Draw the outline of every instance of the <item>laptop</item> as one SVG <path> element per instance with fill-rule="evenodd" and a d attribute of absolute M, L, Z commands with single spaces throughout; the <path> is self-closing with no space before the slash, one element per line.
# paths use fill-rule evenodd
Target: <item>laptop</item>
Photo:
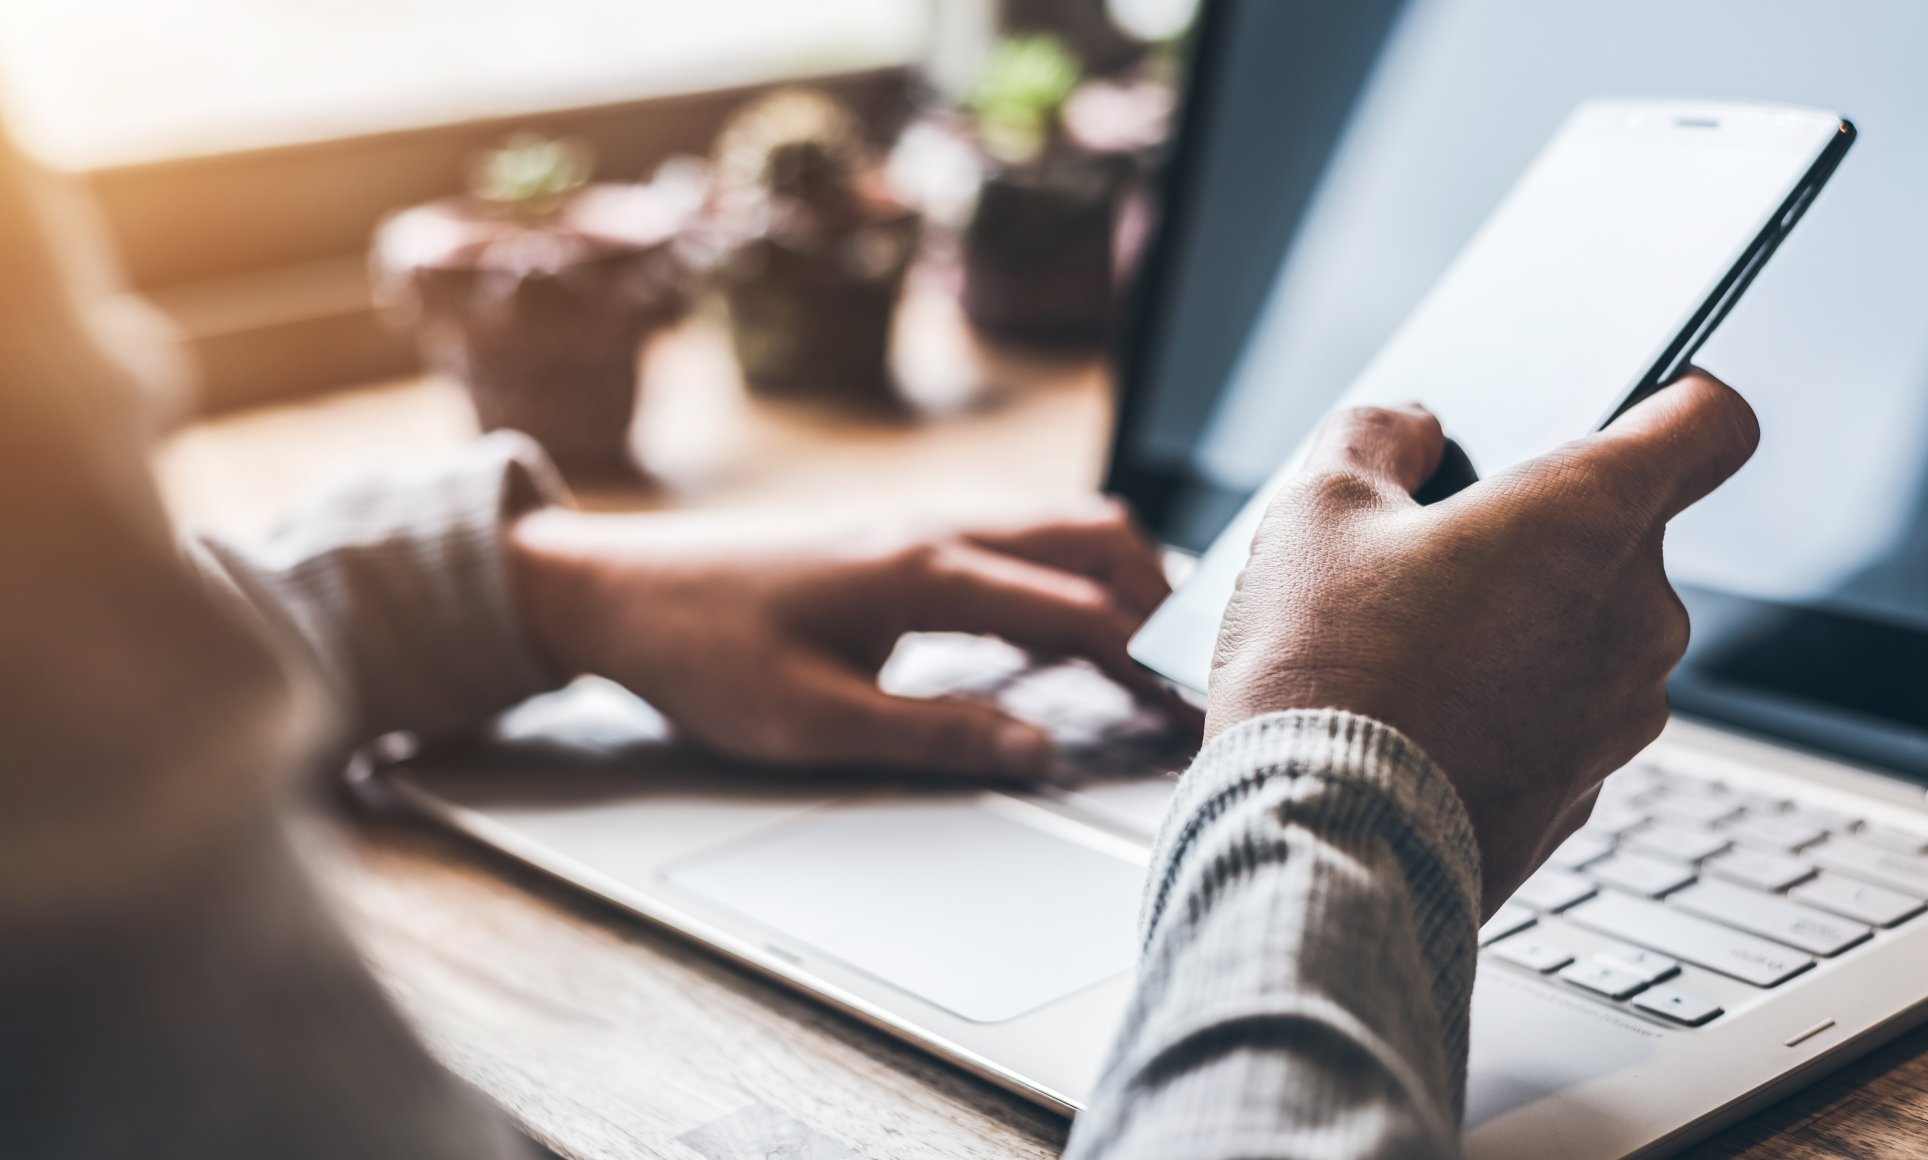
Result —
<path fill-rule="evenodd" d="M 1928 9 L 1866 0 L 1700 0 L 1548 5 L 1539 0 L 1223 0 L 1203 9 L 1158 227 L 1119 353 L 1119 412 L 1107 487 L 1133 501 L 1179 565 L 1211 539 L 1389 335 L 1566 111 L 1588 97 L 1665 94 L 1853 108 L 1866 139 L 1698 360 L 1749 395 L 1767 435 L 1753 466 L 1669 532 L 1670 567 L 1695 620 L 1695 641 L 1673 684 L 1676 717 L 1649 751 L 1609 780 L 1593 817 L 1481 932 L 1465 1140 L 1470 1157 L 1596 1160 L 1671 1153 L 1928 1017 L 1928 282 L 1928 73 L 1905 47 L 1928 42 Z M 425 815 L 1052 1109 L 1073 1114 L 1090 1094 L 1132 989 L 1138 897 L 1149 844 L 1186 756 L 1126 694 L 1084 665 L 1041 665 L 997 641 L 937 635 L 906 640 L 884 673 L 897 690 L 982 696 L 1046 726 L 1060 742 L 1068 785 L 1025 792 L 920 788 L 728 770 L 669 744 L 660 718 L 614 686 L 589 680 L 515 710 L 488 746 L 384 762 L 363 779 L 364 792 Z"/>

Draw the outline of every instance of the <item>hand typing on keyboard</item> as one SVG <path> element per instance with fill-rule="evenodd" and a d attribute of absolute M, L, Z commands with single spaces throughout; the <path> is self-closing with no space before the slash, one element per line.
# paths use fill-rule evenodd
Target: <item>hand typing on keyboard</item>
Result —
<path fill-rule="evenodd" d="M 1715 488 L 1750 458 L 1759 434 L 1751 411 L 1733 390 L 1696 371 L 1631 409 L 1603 431 L 1423 507 L 1413 497 L 1442 463 L 1442 421 L 1418 408 L 1345 412 L 1327 425 L 1300 476 L 1274 500 L 1223 624 L 1211 687 L 1208 735 L 1271 710 L 1345 708 L 1393 725 L 1421 746 L 1453 782 L 1468 810 L 1481 851 L 1486 912 L 1491 913 L 1587 815 L 1596 786 L 1655 738 L 1666 719 L 1665 680 L 1686 648 L 1687 617 L 1664 574 L 1660 544 L 1667 520 Z"/>
<path fill-rule="evenodd" d="M 662 515 L 620 516 L 546 508 L 519 518 L 509 535 L 517 592 L 530 633 L 558 671 L 604 675 L 647 699 L 693 741 L 738 757 L 780 764 L 852 766 L 974 778 L 1032 779 L 1053 773 L 1054 735 L 982 698 L 900 696 L 879 686 L 878 673 L 906 633 L 941 631 L 992 635 L 1049 657 L 1079 657 L 1196 737 L 1197 712 L 1177 702 L 1126 655 L 1126 640 L 1168 591 L 1157 553 L 1121 508 L 1108 502 L 1025 523 L 910 533 L 891 525 L 787 521 L 743 527 Z"/>

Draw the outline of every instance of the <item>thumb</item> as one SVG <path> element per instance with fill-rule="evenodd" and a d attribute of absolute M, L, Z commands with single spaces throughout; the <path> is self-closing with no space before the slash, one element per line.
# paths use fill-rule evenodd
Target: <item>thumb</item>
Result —
<path fill-rule="evenodd" d="M 813 682 L 814 722 L 799 758 L 819 764 L 842 764 L 964 776 L 1022 779 L 1040 778 L 1047 770 L 1055 748 L 1043 730 L 982 703 L 953 698 L 927 699 L 891 695 L 863 676 L 826 664 Z"/>
<path fill-rule="evenodd" d="M 1365 478 L 1409 498 L 1426 484 L 1440 465 L 1446 441 L 1437 417 L 1416 403 L 1399 408 L 1355 407 L 1334 412 L 1321 426 L 1300 471 L 1311 474 L 1348 474 Z"/>
<path fill-rule="evenodd" d="M 1694 369 L 1624 412 L 1605 429 L 1585 442 L 1579 452 L 1605 470 L 1610 484 L 1622 495 L 1641 502 L 1663 522 L 1705 497 L 1734 474 L 1750 459 L 1760 440 L 1760 425 L 1751 407 L 1737 392 L 1707 373 Z"/>

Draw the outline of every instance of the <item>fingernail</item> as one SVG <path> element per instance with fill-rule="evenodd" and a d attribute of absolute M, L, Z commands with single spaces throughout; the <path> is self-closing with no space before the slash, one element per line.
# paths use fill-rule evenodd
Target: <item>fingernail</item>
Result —
<path fill-rule="evenodd" d="M 1037 727 L 1014 721 L 1000 725 L 994 741 L 997 760 L 1001 769 L 1011 774 L 1028 775 L 1041 772 L 1049 760 L 1053 747 L 1048 737 Z"/>

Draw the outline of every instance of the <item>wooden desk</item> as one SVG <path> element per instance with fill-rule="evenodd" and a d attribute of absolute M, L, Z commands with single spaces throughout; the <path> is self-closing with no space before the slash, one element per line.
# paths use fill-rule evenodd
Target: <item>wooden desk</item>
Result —
<path fill-rule="evenodd" d="M 388 823 L 345 827 L 324 871 L 373 965 L 436 1054 L 560 1155 L 575 1160 L 651 1157 L 720 1160 L 780 1155 L 804 1160 L 1049 1157 L 1062 1146 L 1066 1124 L 1020 1100 L 721 961 L 680 939 L 624 917 L 453 839 Z M 940 373 L 926 383 L 930 405 L 954 417 L 917 423 L 859 422 L 748 401 L 735 386 L 716 332 L 700 322 L 652 356 L 659 373 L 640 426 L 642 447 L 666 480 L 656 493 L 588 495 L 594 506 L 705 507 L 855 505 L 947 510 L 1012 506 L 1090 488 L 1097 475 L 1109 411 L 1104 376 L 1090 361 L 1039 365 L 973 347 L 931 299 L 926 354 Z M 169 499 L 191 522 L 243 534 L 264 528 L 317 480 L 345 463 L 401 464 L 456 445 L 473 431 L 457 390 L 420 379 L 217 420 L 182 433 L 161 450 L 160 467 Z M 1928 1029 L 1910 1036 L 1695 1150 L 1696 1158 L 1860 1157 L 1928 1152 Z"/>
<path fill-rule="evenodd" d="M 972 338 L 941 285 L 917 283 L 900 316 L 898 366 L 914 405 L 906 414 L 856 416 L 831 408 L 761 400 L 743 391 L 722 329 L 704 316 L 653 344 L 645 359 L 644 387 L 630 441 L 655 478 L 654 487 L 583 491 L 577 498 L 597 509 L 806 510 L 828 506 L 961 516 L 1022 508 L 1089 492 L 1101 477 L 1110 417 L 1109 380 L 1099 360 L 1085 355 L 1048 359 L 1015 355 Z M 163 491 L 183 521 L 229 535 L 259 535 L 329 478 L 351 470 L 405 466 L 449 451 L 475 435 L 475 423 L 458 385 L 429 376 L 345 391 L 306 401 L 224 415 L 188 428 L 163 444 L 158 463 Z"/>

